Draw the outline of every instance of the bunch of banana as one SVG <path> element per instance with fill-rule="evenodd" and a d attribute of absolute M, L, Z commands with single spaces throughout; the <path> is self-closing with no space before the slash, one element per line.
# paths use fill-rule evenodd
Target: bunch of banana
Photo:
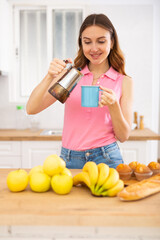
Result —
<path fill-rule="evenodd" d="M 119 179 L 119 175 L 116 169 L 112 168 L 109 168 L 108 164 L 102 163 L 96 165 L 96 163 L 90 161 L 85 164 L 81 172 L 77 174 L 73 177 L 73 184 L 76 186 L 80 184 L 83 185 L 83 184 L 87 186 L 91 191 L 93 195 L 100 196 L 108 196 L 112 197 L 117 195 L 117 193 L 121 191 L 124 187 L 124 183 L 123 181 Z"/>

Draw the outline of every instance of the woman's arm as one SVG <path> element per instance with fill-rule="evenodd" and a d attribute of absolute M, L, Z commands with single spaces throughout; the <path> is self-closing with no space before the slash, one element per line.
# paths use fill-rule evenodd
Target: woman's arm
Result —
<path fill-rule="evenodd" d="M 122 87 L 122 95 L 120 100 L 120 104 L 117 99 L 116 95 L 113 90 L 102 87 L 100 89 L 104 90 L 101 98 L 100 104 L 99 104 L 101 107 L 107 105 L 111 116 L 112 122 L 113 127 L 116 138 L 121 142 L 123 142 L 127 140 L 129 136 L 131 130 L 132 122 L 132 113 L 133 93 L 133 82 L 131 78 L 127 76 L 125 76 L 123 80 Z"/>
<path fill-rule="evenodd" d="M 49 92 L 48 94 L 48 89 L 58 80 L 60 76 L 64 74 L 66 63 L 63 61 L 58 59 L 54 59 L 51 63 L 47 74 L 45 77 L 32 92 L 27 103 L 26 110 L 28 114 L 35 114 L 40 112 L 48 107 L 56 101 L 56 100 Z"/>

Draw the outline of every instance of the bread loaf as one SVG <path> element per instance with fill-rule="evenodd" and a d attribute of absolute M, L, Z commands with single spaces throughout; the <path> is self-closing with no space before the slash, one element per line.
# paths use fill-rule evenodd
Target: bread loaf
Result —
<path fill-rule="evenodd" d="M 154 176 L 147 179 L 145 179 L 141 181 L 130 185 L 125 188 L 120 192 L 118 194 L 118 198 L 123 201 L 127 201 L 138 200 L 146 197 L 156 193 L 159 192 L 160 192 L 160 174 L 158 174 Z"/>

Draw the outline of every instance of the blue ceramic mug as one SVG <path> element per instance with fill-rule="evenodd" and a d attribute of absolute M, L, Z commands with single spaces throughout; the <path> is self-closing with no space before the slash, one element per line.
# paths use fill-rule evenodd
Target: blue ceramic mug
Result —
<path fill-rule="evenodd" d="M 81 106 L 84 107 L 98 107 L 99 99 L 99 92 L 102 91 L 99 86 L 81 86 Z"/>

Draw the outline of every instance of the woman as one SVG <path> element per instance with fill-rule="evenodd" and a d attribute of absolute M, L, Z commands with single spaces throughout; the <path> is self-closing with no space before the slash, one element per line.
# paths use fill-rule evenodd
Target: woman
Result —
<path fill-rule="evenodd" d="M 71 93 L 65 104 L 65 109 L 62 142 L 61 156 L 66 162 L 67 168 L 82 168 L 87 161 L 93 161 L 97 164 L 103 162 L 114 168 L 123 161 L 117 141 L 123 142 L 128 139 L 131 128 L 132 120 L 132 79 L 126 75 L 124 67 L 125 67 L 124 58 L 119 46 L 117 34 L 115 29 L 110 20 L 104 14 L 92 14 L 85 19 L 80 29 L 78 42 L 79 44 L 79 50 L 76 58 L 74 62 L 75 67 L 81 67 L 84 75 Z M 47 74 L 40 84 L 35 88 L 31 95 L 27 104 L 27 110 L 28 114 L 36 114 L 49 106 L 57 100 L 48 93 L 48 90 L 53 83 L 57 81 L 56 77 L 60 75 L 66 66 L 63 60 L 58 59 L 54 59 L 51 63 Z M 99 103 L 99 107 L 93 108 L 87 108 L 81 107 L 81 85 L 96 85 L 103 89 Z M 71 59 L 67 59 L 71 62 Z"/>

